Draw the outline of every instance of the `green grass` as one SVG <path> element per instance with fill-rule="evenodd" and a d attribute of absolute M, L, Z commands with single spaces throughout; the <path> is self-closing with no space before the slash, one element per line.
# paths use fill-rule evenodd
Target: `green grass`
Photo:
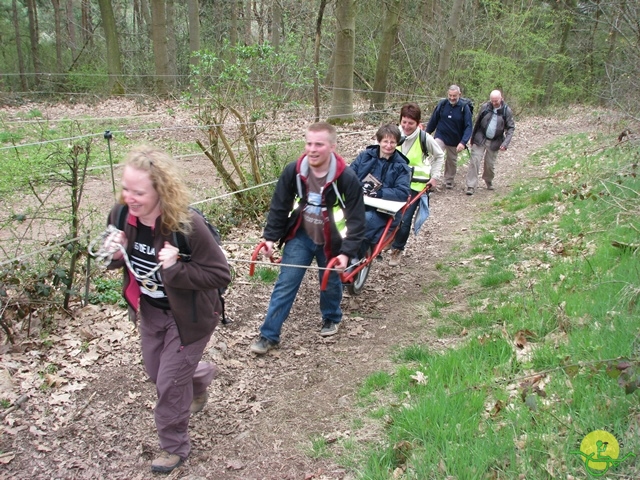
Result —
<path fill-rule="evenodd" d="M 447 279 L 423 288 L 430 300 L 426 306 L 440 336 L 459 336 L 464 329 L 467 333 L 455 348 L 439 353 L 417 343 L 394 353 L 395 371 L 374 373 L 364 381 L 357 393 L 365 417 L 383 432 L 376 442 L 359 443 L 343 463 L 358 479 L 520 478 L 534 479 L 586 477 L 584 461 L 574 453 L 587 433 L 601 429 L 608 431 L 622 444 L 621 453 L 640 453 L 640 440 L 637 435 L 640 421 L 640 261 L 637 247 L 640 228 L 640 181 L 636 175 L 637 151 L 630 147 L 606 148 L 611 139 L 602 139 L 604 150 L 594 148 L 593 139 L 581 135 L 565 138 L 537 153 L 532 161 L 552 164 L 550 180 L 524 183 L 494 205 L 479 222 L 486 230 L 471 242 L 472 248 L 454 247 L 455 258 L 437 268 Z M 610 478 L 640 478 L 635 459 L 628 459 L 609 471 Z M 467 290 L 466 305 L 452 305 L 448 298 L 452 286 Z M 375 415 L 367 414 L 373 403 Z"/>
<path fill-rule="evenodd" d="M 254 277 L 255 281 L 267 284 L 271 284 L 275 282 L 278 276 L 279 272 L 278 268 L 268 267 L 264 267 L 258 266 L 255 270 Z"/>

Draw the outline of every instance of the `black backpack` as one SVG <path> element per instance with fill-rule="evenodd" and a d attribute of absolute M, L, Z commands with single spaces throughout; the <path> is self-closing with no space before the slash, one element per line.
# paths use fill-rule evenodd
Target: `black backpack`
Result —
<path fill-rule="evenodd" d="M 509 108 L 505 101 L 504 103 L 503 101 L 502 114 L 504 124 L 505 128 L 507 124 L 507 108 Z M 491 109 L 482 109 L 476 121 L 476 123 L 478 122 L 485 116 L 490 112 L 493 110 Z"/>
<path fill-rule="evenodd" d="M 188 240 L 185 235 L 179 232 L 172 232 L 173 238 L 175 244 L 178 248 L 183 261 L 188 262 L 191 258 L 191 249 L 188 243 Z M 202 211 L 194 207 L 190 207 L 188 208 L 202 217 L 208 229 L 216 242 L 220 246 L 222 246 L 221 236 L 217 228 L 208 221 Z M 126 205 L 120 205 L 120 209 L 118 213 L 116 227 L 120 230 L 124 230 L 126 220 L 128 213 L 128 206 Z M 225 300 L 223 296 L 226 291 L 226 288 L 219 288 L 218 291 L 222 306 L 221 319 L 222 324 L 227 324 L 232 321 L 226 317 L 225 308 Z"/>
<path fill-rule="evenodd" d="M 473 122 L 474 104 L 471 99 L 465 97 L 461 97 L 458 101 L 462 107 L 462 111 L 464 114 L 464 108 L 468 106 L 471 116 Z M 442 108 L 448 100 L 448 97 L 440 100 L 437 106 L 437 113 L 439 117 Z"/>

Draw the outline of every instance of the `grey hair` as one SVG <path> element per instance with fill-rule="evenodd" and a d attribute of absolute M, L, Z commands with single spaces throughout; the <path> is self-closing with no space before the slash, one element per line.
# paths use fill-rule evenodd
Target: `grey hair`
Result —
<path fill-rule="evenodd" d="M 449 87 L 448 91 L 456 91 L 460 93 L 461 93 L 461 90 L 459 86 L 454 84 L 453 84 Z"/>

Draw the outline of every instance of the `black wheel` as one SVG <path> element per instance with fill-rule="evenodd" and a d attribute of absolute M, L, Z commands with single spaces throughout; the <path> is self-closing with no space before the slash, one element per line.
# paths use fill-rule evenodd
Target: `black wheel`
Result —
<path fill-rule="evenodd" d="M 371 267 L 371 263 L 369 263 L 360 270 L 351 283 L 347 283 L 346 286 L 347 290 L 350 295 L 357 295 L 361 293 L 363 289 Z M 372 251 L 371 247 L 368 247 L 365 253 L 365 258 L 370 258 Z"/>

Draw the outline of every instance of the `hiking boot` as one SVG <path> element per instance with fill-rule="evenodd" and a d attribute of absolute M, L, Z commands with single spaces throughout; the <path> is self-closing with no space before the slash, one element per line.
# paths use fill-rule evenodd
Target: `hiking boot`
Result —
<path fill-rule="evenodd" d="M 493 187 L 492 182 L 486 182 L 485 181 L 487 190 L 494 190 L 494 185 Z"/>
<path fill-rule="evenodd" d="M 320 335 L 324 337 L 326 337 L 334 335 L 338 332 L 338 324 L 333 322 L 329 320 L 324 320 L 323 325 L 320 331 Z"/>
<path fill-rule="evenodd" d="M 453 184 L 449 182 L 448 182 L 445 184 L 445 188 L 448 189 L 453 189 Z"/>
<path fill-rule="evenodd" d="M 261 355 L 267 353 L 271 349 L 276 347 L 279 344 L 262 336 L 261 337 L 251 345 L 250 350 L 254 353 Z"/>
<path fill-rule="evenodd" d="M 466 191 L 466 195 L 470 196 L 474 194 L 474 188 L 470 187 L 467 187 Z"/>
<path fill-rule="evenodd" d="M 397 266 L 400 264 L 400 260 L 402 255 L 402 251 L 397 249 L 393 249 L 390 255 L 389 264 L 389 266 Z"/>
<path fill-rule="evenodd" d="M 202 411 L 208 400 L 208 392 L 206 391 L 199 395 L 194 397 L 190 406 L 190 414 L 194 414 Z"/>
<path fill-rule="evenodd" d="M 183 461 L 181 457 L 175 454 L 171 454 L 166 451 L 162 451 L 159 457 L 152 461 L 151 466 L 151 470 L 154 472 L 165 473 L 169 473 L 181 465 Z"/>

